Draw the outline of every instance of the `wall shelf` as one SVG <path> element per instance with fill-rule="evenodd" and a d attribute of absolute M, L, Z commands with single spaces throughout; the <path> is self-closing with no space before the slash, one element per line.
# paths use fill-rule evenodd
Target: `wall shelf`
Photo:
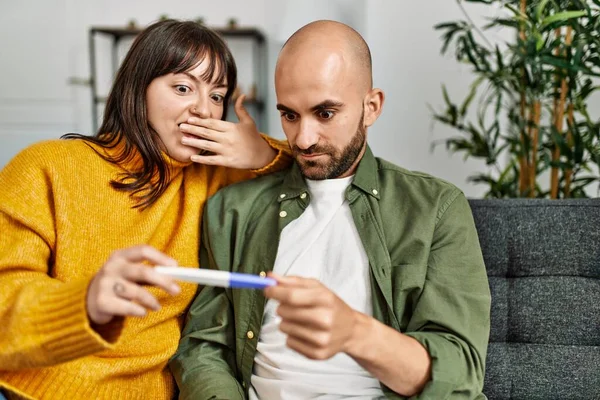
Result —
<path fill-rule="evenodd" d="M 252 27 L 242 27 L 231 29 L 210 27 L 225 39 L 242 39 L 248 41 L 248 46 L 252 46 L 252 65 L 254 80 L 257 90 L 257 98 L 248 99 L 243 103 L 253 110 L 258 129 L 262 132 L 266 131 L 266 118 L 265 114 L 266 94 L 267 48 L 265 36 L 259 29 Z M 111 40 L 111 52 L 110 56 L 113 80 L 120 65 L 118 54 L 119 44 L 124 39 L 133 38 L 141 32 L 140 28 L 98 26 L 92 26 L 89 30 L 89 35 L 90 79 L 92 110 L 92 131 L 97 133 L 98 125 L 98 106 L 106 102 L 106 96 L 99 95 L 96 42 L 96 38 L 100 35 L 107 37 Z M 227 116 L 235 116 L 234 111 L 230 110 Z M 241 64 L 236 60 L 239 75 Z M 230 105 L 233 106 L 233 100 Z"/>

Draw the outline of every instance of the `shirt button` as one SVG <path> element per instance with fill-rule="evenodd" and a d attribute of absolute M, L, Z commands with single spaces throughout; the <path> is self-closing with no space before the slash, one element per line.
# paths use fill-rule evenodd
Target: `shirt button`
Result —
<path fill-rule="evenodd" d="M 282 199 L 286 197 L 286 194 L 280 194 L 280 198 Z"/>
<path fill-rule="evenodd" d="M 287 216 L 287 212 L 285 211 L 281 211 L 279 214 L 279 215 L 281 218 L 285 218 Z"/>
<path fill-rule="evenodd" d="M 262 270 L 259 274 L 259 275 L 261 278 L 265 278 L 267 274 L 263 271 Z"/>
<path fill-rule="evenodd" d="M 372 192 L 375 196 L 376 195 L 378 194 L 378 191 L 375 189 L 373 189 Z"/>
<path fill-rule="evenodd" d="M 307 195 L 306 193 L 302 193 L 300 196 L 301 199 L 304 199 L 308 196 Z"/>
<path fill-rule="evenodd" d="M 252 339 L 254 338 L 254 334 L 253 331 L 248 331 L 247 333 L 247 337 L 248 339 Z"/>

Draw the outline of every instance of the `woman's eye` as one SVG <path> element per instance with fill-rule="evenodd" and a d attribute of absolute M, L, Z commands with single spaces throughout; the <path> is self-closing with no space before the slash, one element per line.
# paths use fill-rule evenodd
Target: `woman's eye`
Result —
<path fill-rule="evenodd" d="M 321 119 L 329 119 L 333 118 L 334 114 L 334 112 L 332 111 L 319 111 L 319 113 L 318 114 Z"/>
<path fill-rule="evenodd" d="M 176 84 L 175 89 L 178 93 L 185 94 L 189 93 L 191 90 L 190 88 L 184 85 L 177 85 Z"/>
<path fill-rule="evenodd" d="M 218 104 L 222 103 L 224 100 L 224 96 L 220 94 L 212 94 L 211 97 L 212 100 Z"/>

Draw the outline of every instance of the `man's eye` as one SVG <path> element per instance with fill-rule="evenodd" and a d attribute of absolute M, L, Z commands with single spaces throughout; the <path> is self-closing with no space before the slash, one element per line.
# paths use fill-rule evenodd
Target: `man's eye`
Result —
<path fill-rule="evenodd" d="M 334 114 L 334 112 L 333 111 L 329 111 L 325 110 L 326 111 L 319 111 L 318 116 L 322 119 L 329 119 L 333 118 Z"/>
<path fill-rule="evenodd" d="M 176 84 L 175 89 L 178 93 L 185 94 L 190 93 L 188 92 L 192 90 L 190 88 L 184 85 L 177 85 Z"/>
<path fill-rule="evenodd" d="M 282 117 L 286 119 L 287 121 L 292 122 L 296 120 L 297 119 L 296 115 L 295 115 L 291 113 L 281 113 Z"/>
<path fill-rule="evenodd" d="M 213 94 L 212 93 L 211 98 L 215 103 L 219 104 L 223 102 L 224 100 L 224 96 L 220 94 Z"/>

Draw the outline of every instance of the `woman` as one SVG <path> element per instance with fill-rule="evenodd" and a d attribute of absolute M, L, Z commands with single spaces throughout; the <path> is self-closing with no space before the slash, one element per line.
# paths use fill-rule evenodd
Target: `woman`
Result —
<path fill-rule="evenodd" d="M 236 68 L 230 51 L 219 35 L 197 23 L 168 20 L 151 25 L 136 38 L 117 75 L 106 105 L 102 127 L 94 137 L 67 135 L 65 139 L 36 144 L 20 153 L 0 173 L 0 315 L 0 389 L 29 398 L 85 398 L 170 399 L 177 389 L 165 364 L 177 348 L 183 316 L 197 289 L 191 284 L 177 285 L 172 279 L 156 274 L 150 265 L 179 265 L 198 268 L 199 224 L 205 200 L 224 185 L 281 169 L 292 162 L 287 145 L 260 135 L 239 99 L 235 105 L 240 124 L 225 122 L 227 107 L 236 84 Z"/>

